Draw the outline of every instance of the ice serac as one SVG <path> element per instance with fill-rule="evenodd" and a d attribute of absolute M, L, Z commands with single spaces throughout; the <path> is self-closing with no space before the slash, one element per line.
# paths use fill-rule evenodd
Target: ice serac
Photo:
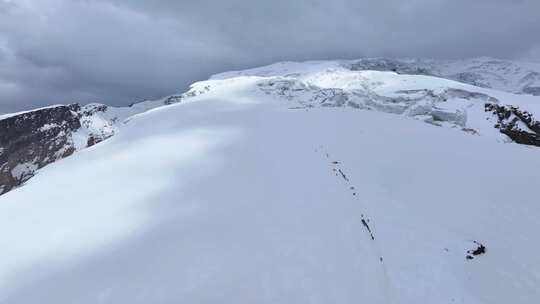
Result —
<path fill-rule="evenodd" d="M 540 98 L 525 94 L 516 94 L 433 76 L 437 70 L 433 63 L 400 61 L 379 59 L 366 59 L 359 61 L 347 61 L 333 62 L 327 61 L 304 63 L 281 63 L 250 70 L 226 73 L 214 76 L 213 81 L 231 81 L 238 77 L 259 77 L 258 88 L 265 93 L 295 103 L 297 108 L 332 107 L 347 107 L 357 109 L 372 110 L 401 115 L 439 126 L 457 129 L 473 134 L 491 137 L 504 142 L 508 141 L 535 146 L 540 146 L 537 140 L 538 132 L 534 126 L 539 125 L 540 109 Z M 515 113 L 511 122 L 505 116 L 506 124 L 501 124 L 502 117 L 498 117 L 490 109 L 491 105 L 511 109 Z"/>

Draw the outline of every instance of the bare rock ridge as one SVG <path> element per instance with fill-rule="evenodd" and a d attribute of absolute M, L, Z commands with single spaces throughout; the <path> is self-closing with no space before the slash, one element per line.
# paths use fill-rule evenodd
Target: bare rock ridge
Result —
<path fill-rule="evenodd" d="M 9 117 L 0 121 L 0 169 L 0 195 L 21 184 L 33 176 L 34 171 L 57 160 L 71 155 L 76 149 L 73 141 L 72 134 L 81 128 L 80 115 L 80 106 L 76 104 L 62 106 L 58 106 L 36 110 Z"/>
<path fill-rule="evenodd" d="M 180 102 L 186 96 L 180 95 L 175 95 L 154 101 L 145 101 L 133 104 L 128 107 L 113 107 L 96 103 L 81 106 L 78 104 L 60 105 L 7 115 L 0 118 L 0 196 L 21 185 L 35 175 L 36 171 L 55 161 L 69 156 L 78 151 L 95 145 L 113 136 L 118 130 L 121 124 L 129 117 L 156 107 Z"/>
<path fill-rule="evenodd" d="M 6 118 L 0 119 L 0 166 L 0 195 L 5 193 L 22 184 L 33 176 L 37 170 L 53 162 L 71 155 L 77 151 L 94 145 L 114 135 L 117 130 L 117 125 L 124 115 L 135 112 L 132 108 L 115 108 L 100 104 L 90 104 L 83 106 L 76 104 L 53 106 L 7 116 Z"/>

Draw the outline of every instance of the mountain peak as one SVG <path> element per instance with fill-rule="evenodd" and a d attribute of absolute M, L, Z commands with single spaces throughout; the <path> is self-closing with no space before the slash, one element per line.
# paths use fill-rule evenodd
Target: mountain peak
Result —
<path fill-rule="evenodd" d="M 11 303 L 115 303 L 182 302 L 193 303 L 359 302 L 380 303 L 524 303 L 538 302 L 540 263 L 536 250 L 515 250 L 533 246 L 540 212 L 537 195 L 540 162 L 537 148 L 504 142 L 537 144 L 540 125 L 537 120 L 538 97 L 483 88 L 435 76 L 403 74 L 399 72 L 351 69 L 346 61 L 283 63 L 245 71 L 226 73 L 192 85 L 189 92 L 124 108 L 70 105 L 32 112 L 45 118 L 27 121 L 15 115 L 7 119 L 22 121 L 24 137 L 38 136 L 43 141 L 8 140 L 8 148 L 30 159 L 37 147 L 45 152 L 85 134 L 109 134 L 108 139 L 40 169 L 34 178 L 0 197 L 0 267 L 0 302 Z M 10 171 L 18 175 L 37 168 L 26 162 Z M 9 152 L 10 166 L 16 154 Z"/>

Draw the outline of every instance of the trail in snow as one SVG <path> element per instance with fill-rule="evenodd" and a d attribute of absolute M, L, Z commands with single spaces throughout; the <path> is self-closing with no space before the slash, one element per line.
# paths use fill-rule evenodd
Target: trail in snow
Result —
<path fill-rule="evenodd" d="M 342 169 L 342 161 L 334 160 L 330 162 L 332 169 L 332 173 L 337 177 L 344 181 L 346 186 L 347 192 L 351 193 L 354 199 L 358 200 L 357 193 L 357 187 L 353 185 L 349 178 L 344 172 L 345 169 Z M 365 211 L 362 211 L 361 218 L 361 222 L 366 231 L 370 235 L 371 240 L 375 241 L 374 233 L 369 225 L 370 219 L 364 216 Z M 321 145 L 314 151 L 323 151 L 323 153 L 327 162 L 331 159 L 330 152 L 326 151 L 323 145 Z M 383 257 L 381 255 L 380 259 L 381 263 L 383 261 Z"/>

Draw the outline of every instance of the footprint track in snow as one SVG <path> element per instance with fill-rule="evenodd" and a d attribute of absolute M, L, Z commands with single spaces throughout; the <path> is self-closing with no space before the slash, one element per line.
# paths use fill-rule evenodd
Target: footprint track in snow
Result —
<path fill-rule="evenodd" d="M 331 169 L 334 175 L 343 181 L 346 185 L 348 190 L 355 199 L 357 198 L 357 190 L 356 186 L 352 184 L 350 177 L 346 172 L 346 171 L 343 167 L 343 163 L 338 160 L 331 160 L 330 163 Z M 367 232 L 370 236 L 372 240 L 376 240 L 375 239 L 374 233 L 369 224 L 370 220 L 363 215 L 365 214 L 361 214 L 361 222 L 363 226 Z M 331 159 L 330 154 L 322 145 L 315 149 L 315 153 L 316 152 L 322 153 L 327 160 Z M 382 256 L 380 259 L 382 263 Z"/>

